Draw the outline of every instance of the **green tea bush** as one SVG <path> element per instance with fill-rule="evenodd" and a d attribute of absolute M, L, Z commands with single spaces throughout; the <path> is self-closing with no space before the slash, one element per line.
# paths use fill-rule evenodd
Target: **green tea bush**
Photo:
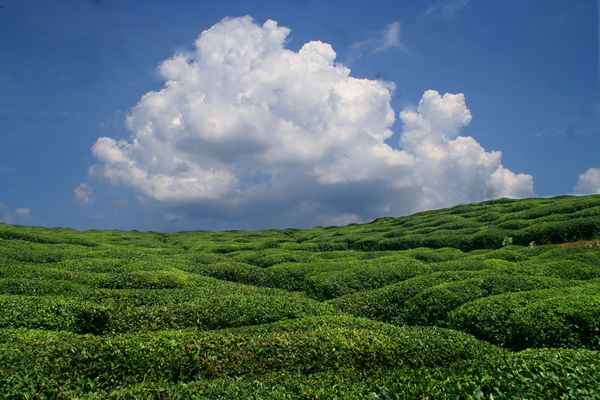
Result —
<path fill-rule="evenodd" d="M 185 284 L 180 275 L 168 272 L 158 271 L 154 272 L 148 271 L 133 271 L 129 272 L 110 273 L 101 286 L 105 288 L 120 289 L 141 289 L 145 288 L 158 289 L 169 289 L 181 287 Z"/>
<path fill-rule="evenodd" d="M 528 227 L 533 224 L 532 223 L 531 221 L 519 219 L 509 219 L 498 224 L 498 227 L 502 229 L 513 230 L 511 231 L 523 229 Z"/>
<path fill-rule="evenodd" d="M 586 347 L 591 349 L 600 350 L 600 295 L 573 295 L 569 296 L 562 296 L 540 300 L 523 308 L 513 315 L 512 321 L 513 325 L 519 326 L 519 332 L 526 347 L 554 347 L 571 348 Z"/>
<path fill-rule="evenodd" d="M 210 264 L 229 260 L 226 256 L 218 254 L 201 252 L 193 252 L 187 257 L 192 265 L 203 264 Z"/>
<path fill-rule="evenodd" d="M 88 400 L 123 399 L 182 399 L 197 398 L 302 399 L 311 398 L 352 399 L 373 398 L 396 399 L 462 398 L 471 400 L 515 398 L 538 399 L 598 399 L 600 391 L 600 373 L 598 353 L 584 350 L 566 350 L 543 349 L 526 351 L 502 358 L 503 363 L 476 366 L 463 370 L 450 371 L 445 368 L 380 368 L 366 370 L 351 368 L 334 371 L 322 371 L 305 374 L 300 372 L 280 370 L 258 375 L 247 375 L 235 377 L 223 377 L 176 383 L 164 382 L 147 382 L 131 385 L 108 392 L 100 391 L 88 394 L 82 397 Z M 64 398 L 81 397 L 81 392 L 66 392 Z"/>
<path fill-rule="evenodd" d="M 395 282 L 405 280 L 424 273 L 429 272 L 431 268 L 416 260 L 411 259 L 389 263 L 377 261 L 375 264 L 368 264 L 338 271 L 326 272 L 308 276 L 305 281 L 305 290 L 309 295 L 321 300 L 328 299 L 356 292 L 378 288 Z"/>
<path fill-rule="evenodd" d="M 428 263 L 449 261 L 459 259 L 465 256 L 461 250 L 454 248 L 443 247 L 435 249 L 427 248 L 416 248 L 403 252 L 407 255 L 421 261 Z"/>
<path fill-rule="evenodd" d="M 77 272 L 100 273 L 104 273 L 122 271 L 126 271 L 130 269 L 128 261 L 112 258 L 97 258 L 88 257 L 84 258 L 65 260 L 57 264 L 56 268 Z"/>
<path fill-rule="evenodd" d="M 331 300 L 331 304 L 340 310 L 357 316 L 361 316 L 383 321 L 390 322 L 397 320 L 404 312 L 406 302 L 413 297 L 422 291 L 442 283 L 473 278 L 481 275 L 482 271 L 443 271 L 419 276 L 389 285 L 382 288 L 361 292 L 339 297 Z"/>
<path fill-rule="evenodd" d="M 495 227 L 486 227 L 472 235 L 465 236 L 462 240 L 462 242 L 459 247 L 463 250 L 468 251 L 485 248 L 488 249 L 494 249 L 502 247 L 504 239 L 511 234 L 506 230 Z"/>
<path fill-rule="evenodd" d="M 305 290 L 306 279 L 310 275 L 327 272 L 339 271 L 352 268 L 357 266 L 364 265 L 364 262 L 352 259 L 350 260 L 339 260 L 323 261 L 307 263 L 285 263 L 275 265 L 269 268 L 270 272 L 270 278 L 266 286 L 275 287 L 293 291 L 300 291 Z"/>
<path fill-rule="evenodd" d="M 561 260 L 568 260 L 582 262 L 592 267 L 597 268 L 600 264 L 600 247 L 593 247 L 577 246 L 567 247 L 547 246 L 545 251 L 536 256 L 536 260 L 548 260 L 552 261 Z"/>
<path fill-rule="evenodd" d="M 396 319 L 396 323 L 405 323 L 411 325 L 432 325 L 443 324 L 449 312 L 461 305 L 476 299 L 506 292 L 517 292 L 540 289 L 573 286 L 571 282 L 553 278 L 522 275 L 498 274 L 488 273 L 479 277 L 453 282 L 447 282 L 425 289 L 405 302 L 404 309 Z"/>
<path fill-rule="evenodd" d="M 517 200 L 503 199 L 398 217 L 383 217 L 366 224 L 281 230 L 160 233 L 156 232 L 86 231 L 0 225 L 0 398 L 14 399 L 61 398 L 151 398 L 162 399 L 213 398 L 409 398 L 472 399 L 525 398 L 600 399 L 600 325 L 600 195 Z M 536 349 L 514 354 L 488 342 L 514 349 L 554 346 L 595 350 Z M 408 324 L 448 326 L 453 329 L 398 326 Z M 587 242 L 556 245 L 551 243 L 582 240 Z"/>
<path fill-rule="evenodd" d="M 69 244 L 81 246 L 95 247 L 98 243 L 84 238 L 76 231 L 64 229 L 51 229 L 41 230 L 38 228 L 22 227 L 15 227 L 4 224 L 0 224 L 0 240 L 15 240 L 46 244 Z"/>
<path fill-rule="evenodd" d="M 266 268 L 277 264 L 288 263 L 308 262 L 313 260 L 317 257 L 313 253 L 304 251 L 294 251 L 278 249 L 268 249 L 270 250 L 256 251 L 248 251 L 236 253 L 231 257 L 235 260 L 250 264 L 257 267 Z"/>
<path fill-rule="evenodd" d="M 600 306 L 598 294 L 599 285 L 590 285 L 556 290 L 543 290 L 518 293 L 509 293 L 480 299 L 463 305 L 450 313 L 447 326 L 467 332 L 487 341 L 516 349 L 531 347 L 585 347 L 597 349 L 599 345 L 600 325 Z"/>
<path fill-rule="evenodd" d="M 0 259 L 5 259 L 30 263 L 52 263 L 62 261 L 65 257 L 65 251 L 57 246 L 34 244 L 22 241 L 3 241 L 0 247 Z"/>
<path fill-rule="evenodd" d="M 530 258 L 529 255 L 524 252 L 524 248 L 517 246 L 511 246 L 489 251 L 485 251 L 482 255 L 482 259 L 497 259 L 512 262 L 522 262 L 527 260 Z"/>
<path fill-rule="evenodd" d="M 449 271 L 475 271 L 484 269 L 488 268 L 484 259 L 479 257 L 466 257 L 464 258 L 447 261 L 431 263 L 432 270 L 436 272 Z"/>
<path fill-rule="evenodd" d="M 107 330 L 109 317 L 108 310 L 95 304 L 62 297 L 50 296 L 5 296 L 0 296 L 0 328 L 38 328 L 52 330 L 62 330 L 83 333 L 101 333 Z"/>
<path fill-rule="evenodd" d="M 512 234 L 515 244 L 527 245 L 533 241 L 538 244 L 558 243 L 590 239 L 596 237 L 600 232 L 600 217 L 594 217 L 592 218 L 582 218 L 551 222 L 541 222 L 526 228 L 520 229 Z"/>
<path fill-rule="evenodd" d="M 20 278 L 12 277 L 10 278 L 0 278 L 0 294 L 40 295 L 55 294 L 68 294 L 78 292 L 84 289 L 79 285 L 70 281 L 62 280 L 27 278 Z"/>
<path fill-rule="evenodd" d="M 433 328 L 395 328 L 338 317 L 331 317 L 278 323 L 258 328 L 216 332 L 181 331 L 101 337 L 85 336 L 21 330 L 0 332 L 0 342 L 5 350 L 0 355 L 0 384 L 3 393 L 14 393 L 23 388 L 38 398 L 41 394 L 55 396 L 62 392 L 79 389 L 84 391 L 105 390 L 147 381 L 176 382 L 282 370 L 306 373 L 353 368 L 368 370 L 379 367 L 432 367 L 488 358 L 504 354 L 500 349 L 458 332 Z"/>
<path fill-rule="evenodd" d="M 212 264 L 199 264 L 186 268 L 186 271 L 229 281 L 255 285 L 265 285 L 270 279 L 270 270 L 261 268 L 256 266 L 240 262 L 225 261 Z"/>
<path fill-rule="evenodd" d="M 566 279 L 582 280 L 586 280 L 600 277 L 600 263 L 598 266 L 594 267 L 579 261 L 575 261 L 566 259 L 568 260 L 542 261 L 537 260 L 522 264 L 517 267 L 525 273 L 528 273 L 541 275 L 558 277 Z"/>
<path fill-rule="evenodd" d="M 170 329 L 176 329 L 195 328 L 203 330 L 208 330 L 268 323 L 286 319 L 291 319 L 314 315 L 333 314 L 333 309 L 329 306 L 318 302 L 296 293 L 295 294 L 272 291 L 268 294 L 255 293 L 251 295 L 246 295 L 237 293 L 208 296 L 197 295 L 194 299 L 190 297 L 184 302 L 167 302 L 160 304 L 153 303 L 135 306 L 120 304 L 113 307 L 110 314 L 110 323 L 107 329 L 114 332 L 154 331 Z"/>

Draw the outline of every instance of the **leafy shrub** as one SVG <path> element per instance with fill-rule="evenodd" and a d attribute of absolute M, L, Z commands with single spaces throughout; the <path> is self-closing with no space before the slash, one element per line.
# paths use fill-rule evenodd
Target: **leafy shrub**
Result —
<path fill-rule="evenodd" d="M 458 306 L 476 299 L 506 292 L 516 292 L 540 289 L 573 286 L 570 282 L 552 278 L 520 275 L 498 274 L 489 273 L 479 277 L 470 279 L 444 283 L 424 290 L 406 301 L 404 308 L 397 318 L 395 323 L 404 323 L 414 325 L 428 325 L 443 324 L 449 312 Z"/>
<path fill-rule="evenodd" d="M 264 285 L 269 281 L 270 271 L 256 266 L 239 262 L 231 262 L 220 262 L 212 264 L 200 264 L 186 268 L 186 271 L 229 281 L 255 285 Z"/>
<path fill-rule="evenodd" d="M 39 328 L 53 330 L 63 330 L 81 333 L 101 333 L 107 330 L 109 315 L 105 308 L 91 303 L 59 297 L 6 296 L 0 296 L 0 328 Z"/>
<path fill-rule="evenodd" d="M 339 297 L 331 300 L 331 304 L 340 310 L 357 316 L 361 316 L 388 322 L 395 321 L 404 311 L 405 303 L 420 292 L 426 289 L 445 282 L 467 279 L 482 275 L 480 271 L 443 271 L 419 276 L 389 285 L 382 288 L 361 292 Z"/>
<path fill-rule="evenodd" d="M 464 257 L 464 253 L 458 249 L 454 248 L 443 247 L 435 249 L 427 248 L 417 248 L 406 251 L 405 254 L 415 258 L 416 259 L 427 263 L 448 261 L 458 259 Z"/>
<path fill-rule="evenodd" d="M 600 350 L 600 295 L 572 295 L 570 296 L 560 296 L 549 299 L 544 299 L 528 305 L 514 314 L 511 322 L 519 328 L 519 334 L 523 338 L 522 342 L 528 347 L 554 347 L 571 348 L 586 347 L 591 349 Z"/>
<path fill-rule="evenodd" d="M 278 264 L 285 263 L 308 262 L 314 260 L 316 256 L 313 253 L 304 251 L 294 251 L 279 249 L 268 249 L 270 250 L 238 252 L 231 257 L 235 260 L 250 264 L 257 267 L 266 268 Z"/>
<path fill-rule="evenodd" d="M 350 268 L 339 271 L 324 272 L 313 275 L 309 275 L 305 280 L 305 289 L 308 294 L 321 300 L 328 299 L 352 293 L 381 287 L 394 282 L 405 280 L 424 273 L 431 270 L 431 268 L 416 260 L 412 259 L 407 259 L 389 264 L 385 262 L 379 262 Z"/>
<path fill-rule="evenodd" d="M 273 322 L 285 319 L 291 319 L 314 315 L 330 314 L 334 311 L 329 306 L 307 298 L 299 294 L 284 293 L 272 291 L 268 294 L 255 293 L 251 295 L 246 295 L 238 293 L 224 293 L 220 295 L 190 297 L 184 302 L 171 302 L 160 304 L 149 304 L 133 306 L 124 304 L 116 305 L 111 311 L 111 319 L 108 329 L 112 332 L 155 331 L 169 329 L 195 328 L 205 330 L 261 324 Z"/>
<path fill-rule="evenodd" d="M 86 231 L 0 225 L 0 398 L 155 398 L 159 399 L 216 398 L 600 398 L 600 352 L 593 350 L 536 349 L 514 354 L 468 335 L 514 349 L 550 346 L 599 348 L 600 249 L 591 243 L 551 244 L 564 241 L 600 239 L 600 196 L 515 200 L 503 199 L 396 218 L 384 217 L 367 224 L 294 230 L 157 233 L 153 232 Z M 437 324 L 458 330 L 423 327 L 404 327 L 351 317 L 343 312 L 399 324 Z M 323 299 L 340 296 L 322 303 L 306 295 Z"/>
<path fill-rule="evenodd" d="M 600 231 L 600 218 L 581 218 L 562 221 L 538 223 L 529 227 L 520 230 L 513 233 L 514 242 L 517 244 L 526 245 L 532 241 L 539 244 L 558 243 L 590 239 L 596 237 Z"/>
<path fill-rule="evenodd" d="M 141 271 L 132 271 L 130 272 L 122 272 L 109 274 L 106 280 L 103 282 L 102 287 L 116 289 L 141 289 L 145 288 L 160 289 L 168 289 L 182 287 L 184 283 L 181 277 L 178 275 L 171 273 L 159 271 L 155 272 Z"/>
<path fill-rule="evenodd" d="M 532 347 L 556 346 L 565 347 L 585 347 L 597 349 L 599 345 L 600 319 L 600 301 L 597 284 L 558 290 L 545 290 L 497 295 L 477 300 L 463 305 L 450 313 L 448 318 L 450 327 L 468 332 L 482 339 L 505 346 L 517 349 Z"/>
<path fill-rule="evenodd" d="M 225 261 L 227 260 L 227 257 L 222 255 L 211 253 L 199 252 L 195 252 L 189 255 L 189 259 L 192 265 L 201 264 L 210 264 Z"/>
<path fill-rule="evenodd" d="M 449 370 L 445 368 L 380 368 L 366 370 L 351 368 L 334 371 L 322 371 L 305 374 L 301 372 L 280 370 L 258 375 L 248 375 L 233 377 L 223 377 L 175 383 L 165 382 L 147 382 L 135 384 L 111 391 L 97 391 L 85 399 L 149 399 L 227 398 L 282 399 L 330 398 L 341 399 L 376 398 L 395 399 L 457 398 L 472 399 L 496 398 L 559 399 L 597 399 L 600 391 L 600 371 L 597 352 L 582 350 L 568 350 L 540 349 L 507 355 L 499 362 L 488 365 L 475 365 L 463 370 Z M 66 393 L 64 397 L 78 397 L 79 392 Z"/>
<path fill-rule="evenodd" d="M 267 285 L 273 287 L 281 288 L 286 290 L 299 291 L 305 290 L 305 285 L 307 277 L 314 274 L 337 271 L 348 269 L 365 264 L 355 260 L 333 260 L 331 261 L 324 261 L 308 263 L 285 263 L 275 265 L 269 268 L 270 272 L 270 279 Z"/>
<path fill-rule="evenodd" d="M 555 261 L 560 260 L 570 260 L 584 263 L 592 267 L 597 268 L 600 264 L 600 248 L 579 246 L 565 247 L 547 246 L 545 251 L 537 255 L 535 259 L 540 261 L 545 260 Z"/>
<path fill-rule="evenodd" d="M 500 349 L 458 332 L 433 328 L 396 328 L 372 322 L 337 317 L 333 318 L 311 318 L 259 327 L 217 332 L 180 331 L 105 337 L 82 336 L 34 331 L 0 331 L 0 342 L 6 348 L 0 355 L 0 378 L 3 393 L 15 393 L 16 389 L 25 388 L 36 394 L 55 395 L 61 392 L 78 388 L 86 391 L 115 388 L 145 381 L 159 381 L 172 382 L 283 370 L 307 373 L 348 368 L 370 369 L 380 367 L 430 367 L 490 358 L 504 353 Z"/>
<path fill-rule="evenodd" d="M 552 276 L 568 279 L 586 280 L 600 277 L 600 265 L 592 267 L 582 262 L 570 260 L 557 260 L 555 261 L 532 261 L 519 266 L 520 269 L 527 273 L 534 273 L 539 275 Z"/>
<path fill-rule="evenodd" d="M 24 242 L 3 241 L 0 247 L 0 258 L 30 263 L 53 263 L 61 261 L 65 258 L 65 251 L 56 246 L 44 245 L 40 245 Z"/>
<path fill-rule="evenodd" d="M 9 278 L 0 278 L 0 294 L 40 295 L 53 294 L 63 294 L 74 293 L 82 290 L 81 286 L 69 281 L 61 280 L 47 279 L 16 277 L 11 277 Z"/>

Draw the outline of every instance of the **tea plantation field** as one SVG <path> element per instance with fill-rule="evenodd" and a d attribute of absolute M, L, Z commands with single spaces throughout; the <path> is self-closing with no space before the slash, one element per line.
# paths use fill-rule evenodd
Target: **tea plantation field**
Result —
<path fill-rule="evenodd" d="M 592 196 L 518 200 L 503 199 L 340 227 L 245 231 L 159 233 L 36 228 L 0 224 L 0 399 L 189 399 L 194 398 L 267 399 L 600 399 L 600 195 Z"/>

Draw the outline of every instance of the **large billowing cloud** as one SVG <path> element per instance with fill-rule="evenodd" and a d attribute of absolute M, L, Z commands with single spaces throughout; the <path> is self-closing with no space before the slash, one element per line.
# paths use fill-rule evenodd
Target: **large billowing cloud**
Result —
<path fill-rule="evenodd" d="M 575 191 L 580 194 L 600 194 L 600 168 L 590 168 L 582 174 L 579 175 L 578 181 L 575 187 Z"/>
<path fill-rule="evenodd" d="M 429 208 L 502 196 L 520 197 L 533 194 L 532 176 L 514 173 L 501 165 L 501 152 L 486 152 L 473 137 L 459 136 L 461 129 L 469 124 L 471 117 L 462 94 L 440 94 L 432 90 L 426 91 L 416 109 L 399 113 L 404 129 L 399 143 L 391 147 L 385 140 L 391 138 L 395 115 L 390 103 L 392 87 L 390 83 L 352 77 L 348 68 L 335 62 L 336 54 L 330 45 L 317 41 L 308 42 L 297 52 L 284 48 L 289 30 L 268 19 L 261 27 L 249 17 L 223 19 L 196 39 L 194 54 L 179 54 L 161 63 L 160 71 L 166 82 L 160 91 L 146 93 L 125 121 L 132 137 L 125 141 L 101 136 L 91 149 L 98 161 L 91 173 L 136 190 L 145 198 L 159 203 L 180 215 L 219 219 L 256 227 L 354 222 L 385 215 L 403 214 Z"/>

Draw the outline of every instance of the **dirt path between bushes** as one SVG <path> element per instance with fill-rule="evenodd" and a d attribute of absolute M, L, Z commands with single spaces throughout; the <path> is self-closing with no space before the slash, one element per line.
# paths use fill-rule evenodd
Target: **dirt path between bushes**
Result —
<path fill-rule="evenodd" d="M 558 244 L 558 246 L 565 247 L 600 247 L 600 240 L 590 240 L 588 241 L 584 241 L 572 242 L 562 243 Z"/>

